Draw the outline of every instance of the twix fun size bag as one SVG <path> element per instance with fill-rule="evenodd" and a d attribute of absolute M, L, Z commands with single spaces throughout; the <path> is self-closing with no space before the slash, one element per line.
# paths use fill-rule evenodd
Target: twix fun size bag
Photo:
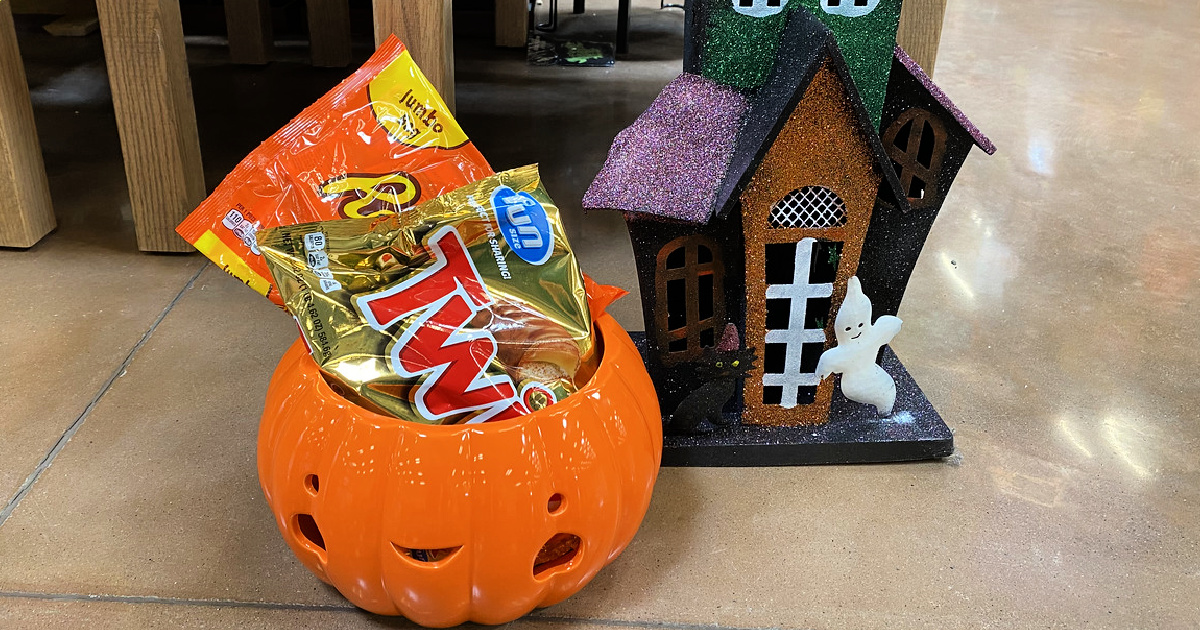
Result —
<path fill-rule="evenodd" d="M 260 232 L 258 240 L 288 310 L 295 316 L 312 355 L 335 390 L 366 408 L 415 422 L 430 424 L 472 423 L 510 419 L 544 407 L 576 391 L 593 375 L 597 358 L 583 277 L 564 233 L 558 210 L 542 185 L 535 165 L 491 176 L 395 215 L 372 219 L 329 221 L 274 228 Z"/>
<path fill-rule="evenodd" d="M 463 132 L 432 85 L 425 78 L 402 43 L 393 36 L 383 43 L 366 64 L 251 152 L 177 229 L 178 233 L 218 265 L 279 305 L 282 301 L 256 243 L 255 235 L 260 229 L 340 218 L 366 218 L 390 215 L 492 174 L 489 165 Z"/>

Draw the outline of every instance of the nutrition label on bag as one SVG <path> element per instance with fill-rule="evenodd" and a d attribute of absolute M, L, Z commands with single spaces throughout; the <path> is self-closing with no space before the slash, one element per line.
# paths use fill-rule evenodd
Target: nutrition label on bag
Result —
<path fill-rule="evenodd" d="M 262 255 L 256 244 L 256 235 L 261 223 L 248 217 L 236 208 L 229 210 L 223 218 L 221 223 L 239 239 L 256 255 Z"/>
<path fill-rule="evenodd" d="M 328 269 L 329 259 L 325 250 L 326 242 L 325 234 L 321 232 L 312 232 L 304 235 L 304 241 L 307 265 L 320 280 L 320 287 L 325 293 L 342 289 L 341 283 L 333 279 L 332 272 Z"/>

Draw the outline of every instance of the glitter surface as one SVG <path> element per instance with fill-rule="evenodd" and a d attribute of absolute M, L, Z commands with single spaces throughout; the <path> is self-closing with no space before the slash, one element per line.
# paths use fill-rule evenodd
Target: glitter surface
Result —
<path fill-rule="evenodd" d="M 722 337 L 715 349 L 720 352 L 728 352 L 735 351 L 741 347 L 741 341 L 739 331 L 734 323 L 727 324 Z"/>
<path fill-rule="evenodd" d="M 864 290 L 871 298 L 876 316 L 897 314 L 908 284 L 932 227 L 940 211 L 940 206 L 904 213 L 886 204 L 878 203 L 874 209 L 856 274 L 860 279 Z"/>
<path fill-rule="evenodd" d="M 935 459 L 950 456 L 954 451 L 953 434 L 890 347 L 884 347 L 880 365 L 895 379 L 897 390 L 895 413 L 889 418 L 880 417 L 872 407 L 847 400 L 837 387 L 833 393 L 828 422 L 822 425 L 793 427 L 738 424 L 720 428 L 712 434 L 701 436 L 664 436 L 663 466 L 769 466 L 815 464 L 870 463 Z M 635 343 L 645 353 L 645 338 L 638 333 L 631 333 Z"/>
<path fill-rule="evenodd" d="M 850 115 L 853 124 L 861 129 L 888 185 L 884 187 L 887 199 L 902 198 L 898 181 L 875 131 L 876 127 L 854 90 L 848 68 L 827 28 L 809 12 L 792 11 L 779 48 L 777 62 L 770 78 L 752 97 L 750 103 L 751 112 L 738 134 L 737 144 L 725 179 L 717 196 L 717 214 L 722 216 L 732 209 L 768 149 L 772 146 L 784 123 L 806 93 L 818 69 L 826 61 L 831 70 L 846 81 L 838 82 L 848 91 L 838 102 L 849 103 L 843 110 Z M 806 153 L 834 165 L 845 163 L 847 157 L 826 146 L 815 144 L 805 148 Z M 907 211 L 907 203 L 902 201 L 898 203 Z"/>
<path fill-rule="evenodd" d="M 877 315 L 897 313 L 928 236 L 958 173 L 973 148 L 977 146 L 989 154 L 995 151 L 995 146 L 966 117 L 907 55 L 897 48 L 882 119 L 889 138 L 893 128 L 904 124 L 906 114 L 915 110 L 928 112 L 938 124 L 946 129 L 944 151 L 940 159 L 933 160 L 936 169 L 923 175 L 925 181 L 924 196 L 913 204 L 910 211 L 899 210 L 881 199 L 874 209 L 857 271 L 864 290 L 871 298 Z"/>
<path fill-rule="evenodd" d="M 668 84 L 652 104 L 632 125 L 617 135 L 605 164 L 584 195 L 583 206 L 590 209 L 615 209 L 645 213 L 692 222 L 705 222 L 709 218 L 714 199 L 733 151 L 740 119 L 748 106 L 745 97 L 738 91 L 698 76 L 684 73 Z"/>
<path fill-rule="evenodd" d="M 898 44 L 894 50 L 895 57 L 913 77 L 917 79 L 929 92 L 955 119 L 961 127 L 969 133 L 977 146 L 990 156 L 996 152 L 996 147 L 988 137 L 974 124 L 968 118 L 933 81 L 923 70 Z"/>
<path fill-rule="evenodd" d="M 740 14 L 732 10 L 730 2 L 725 1 L 720 7 L 711 5 L 706 38 L 701 56 L 702 76 L 744 90 L 755 90 L 764 83 L 772 71 L 783 30 L 790 12 L 786 10 L 768 17 L 754 17 Z"/>
<path fill-rule="evenodd" d="M 825 326 L 826 349 L 833 338 L 833 314 L 846 292 L 846 283 L 857 265 L 884 170 L 870 141 L 874 136 L 864 117 L 860 119 L 845 82 L 849 79 L 836 71 L 834 59 L 828 57 L 809 84 L 802 99 L 775 138 L 740 199 L 746 240 L 746 343 L 761 349 L 766 342 L 766 248 L 770 243 L 794 243 L 809 237 L 843 243 Z M 803 186 L 823 186 L 842 199 L 848 210 L 845 226 L 824 229 L 772 228 L 768 220 L 772 206 L 789 193 Z M 790 409 L 763 402 L 764 365 L 757 365 L 745 383 L 746 423 L 781 425 L 818 424 L 826 421 L 833 388 L 829 379 L 818 385 L 815 402 Z"/>
<path fill-rule="evenodd" d="M 902 0 L 881 0 L 875 9 L 865 15 L 853 17 L 828 13 L 821 8 L 822 0 L 803 0 L 803 6 L 815 15 L 833 32 L 868 113 L 873 121 L 875 130 L 879 129 L 881 114 L 885 98 L 901 11 Z"/>

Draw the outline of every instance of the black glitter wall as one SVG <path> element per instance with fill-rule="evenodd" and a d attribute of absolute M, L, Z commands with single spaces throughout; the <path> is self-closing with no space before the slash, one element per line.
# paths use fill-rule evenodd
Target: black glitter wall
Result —
<path fill-rule="evenodd" d="M 703 234 L 713 239 L 721 249 L 721 256 L 724 262 L 724 293 L 726 322 L 718 325 L 717 330 L 723 329 L 726 323 L 734 323 L 744 338 L 745 296 L 744 244 L 740 212 L 736 212 L 727 218 L 715 220 L 705 225 L 641 217 L 634 213 L 626 213 L 626 217 L 638 272 L 647 342 L 647 367 L 655 383 L 664 415 L 669 415 L 683 398 L 698 385 L 694 363 L 686 362 L 668 365 L 661 360 L 663 349 L 656 346 L 657 330 L 656 315 L 658 307 L 655 280 L 658 253 L 664 245 L 681 236 L 696 234 Z M 740 410 L 740 393 L 727 410 Z"/>
<path fill-rule="evenodd" d="M 875 316 L 897 314 L 906 288 L 934 222 L 960 169 L 976 142 L 948 110 L 897 60 L 893 65 L 883 115 L 883 129 L 887 130 L 903 114 L 913 108 L 921 108 L 931 113 L 945 130 L 945 146 L 935 183 L 927 189 L 925 203 L 905 212 L 881 199 L 876 204 L 865 241 L 857 275 L 861 281 L 864 293 L 872 299 Z"/>

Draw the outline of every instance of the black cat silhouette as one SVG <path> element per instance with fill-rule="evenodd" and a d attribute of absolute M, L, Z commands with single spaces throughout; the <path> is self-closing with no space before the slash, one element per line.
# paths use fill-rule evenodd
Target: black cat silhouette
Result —
<path fill-rule="evenodd" d="M 687 396 L 678 404 L 667 425 L 668 433 L 680 435 L 705 435 L 713 432 L 718 425 L 727 426 L 736 423 L 736 420 L 727 420 L 722 413 L 723 408 L 736 392 L 740 382 L 753 367 L 756 355 L 752 348 L 709 352 L 697 368 L 696 375 L 703 384 Z"/>

